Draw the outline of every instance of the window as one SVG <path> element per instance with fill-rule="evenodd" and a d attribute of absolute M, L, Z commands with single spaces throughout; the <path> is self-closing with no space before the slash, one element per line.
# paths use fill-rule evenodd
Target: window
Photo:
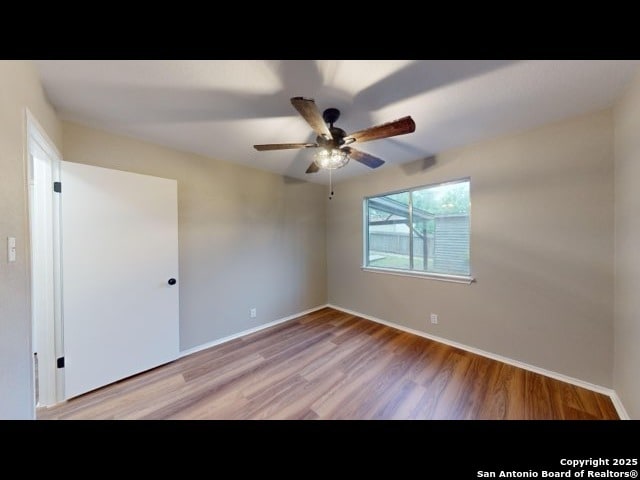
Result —
<path fill-rule="evenodd" d="M 427 186 L 366 198 L 364 203 L 365 217 L 365 255 L 364 268 L 387 271 L 396 271 L 463 281 L 470 281 L 470 178 Z"/>

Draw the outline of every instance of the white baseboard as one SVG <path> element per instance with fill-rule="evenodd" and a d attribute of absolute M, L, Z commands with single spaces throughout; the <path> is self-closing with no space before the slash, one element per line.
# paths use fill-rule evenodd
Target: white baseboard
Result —
<path fill-rule="evenodd" d="M 630 420 L 631 418 L 624 406 L 620 398 L 617 393 L 618 392 L 613 391 L 610 397 L 619 416 L 621 420 Z"/>
<path fill-rule="evenodd" d="M 319 310 L 328 306 L 325 304 L 275 320 L 271 322 L 254 327 L 219 339 L 184 350 L 180 352 L 178 358 L 181 358 L 235 339 L 244 336 L 272 327 Z"/>
<path fill-rule="evenodd" d="M 579 379 L 559 373 L 486 351 L 444 338 L 372 316 L 331 304 L 327 307 L 357 316 L 403 331 L 451 346 L 494 360 L 520 368 L 593 391 L 610 397 L 621 420 L 626 420 L 630 419 L 619 398 L 614 390 Z"/>

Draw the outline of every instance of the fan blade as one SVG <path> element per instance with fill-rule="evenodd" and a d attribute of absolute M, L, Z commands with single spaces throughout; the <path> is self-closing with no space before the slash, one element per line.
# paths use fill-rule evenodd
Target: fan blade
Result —
<path fill-rule="evenodd" d="M 309 166 L 305 173 L 315 173 L 319 171 L 320 169 L 315 162 L 312 162 Z"/>
<path fill-rule="evenodd" d="M 290 149 L 311 148 L 319 146 L 314 143 L 287 143 L 285 144 L 270 144 L 254 145 L 254 148 L 259 151 L 278 150 Z"/>
<path fill-rule="evenodd" d="M 352 141 L 365 142 L 373 140 L 411 133 L 415 131 L 415 123 L 411 117 L 407 116 L 397 120 L 366 129 L 350 134 L 345 137 L 345 141 L 352 139 Z"/>
<path fill-rule="evenodd" d="M 379 167 L 385 163 L 385 161 L 372 155 L 350 147 L 347 147 L 342 150 L 347 151 L 348 155 L 353 159 L 373 169 Z"/>
<path fill-rule="evenodd" d="M 302 97 L 291 97 L 291 103 L 317 134 L 322 136 L 330 140 L 332 136 L 327 125 L 324 120 L 313 99 L 306 99 Z"/>

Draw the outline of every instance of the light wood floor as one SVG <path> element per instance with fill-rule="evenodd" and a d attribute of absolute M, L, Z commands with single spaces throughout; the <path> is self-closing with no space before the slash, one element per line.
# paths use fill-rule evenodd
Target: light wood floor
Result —
<path fill-rule="evenodd" d="M 76 398 L 59 406 L 38 411 L 38 419 L 618 419 L 610 399 L 606 396 L 331 309 L 326 308 L 281 325 L 211 348 Z"/>

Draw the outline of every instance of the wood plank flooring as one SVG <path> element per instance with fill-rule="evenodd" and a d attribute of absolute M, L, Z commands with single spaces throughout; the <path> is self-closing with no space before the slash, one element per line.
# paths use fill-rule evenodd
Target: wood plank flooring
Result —
<path fill-rule="evenodd" d="M 76 398 L 62 405 L 38 411 L 38 419 L 619 419 L 611 400 L 606 396 L 341 312 L 326 308 L 294 320 L 208 349 Z"/>

